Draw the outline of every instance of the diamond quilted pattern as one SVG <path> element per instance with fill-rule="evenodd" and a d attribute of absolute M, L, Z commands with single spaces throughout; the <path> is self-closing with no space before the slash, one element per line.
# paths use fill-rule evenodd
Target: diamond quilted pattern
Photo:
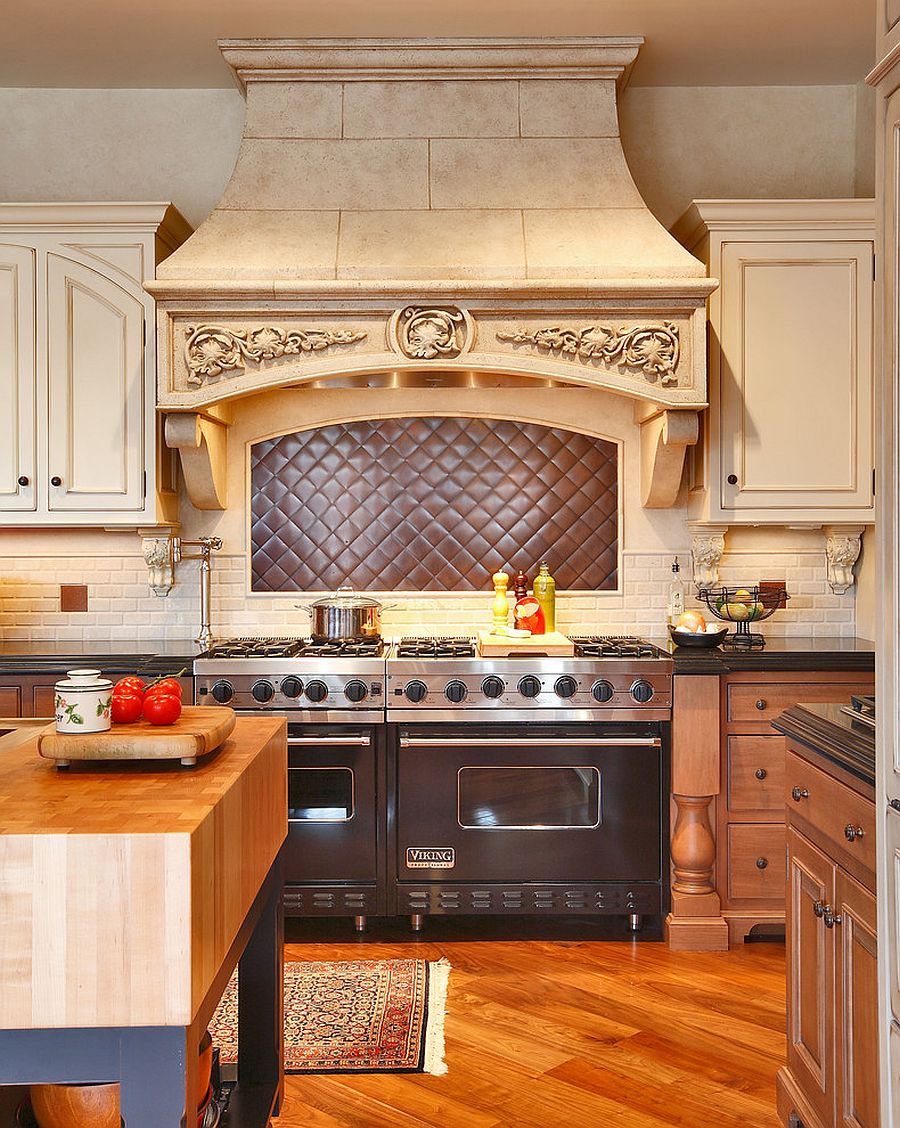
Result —
<path fill-rule="evenodd" d="M 556 428 L 503 420 L 418 417 L 337 424 L 256 443 L 251 450 L 252 591 L 331 591 L 344 582 L 368 590 L 453 591 L 484 587 L 492 573 L 502 567 L 512 574 L 521 566 L 532 575 L 539 560 L 548 559 L 559 589 L 606 590 L 617 587 L 618 489 L 616 444 Z"/>

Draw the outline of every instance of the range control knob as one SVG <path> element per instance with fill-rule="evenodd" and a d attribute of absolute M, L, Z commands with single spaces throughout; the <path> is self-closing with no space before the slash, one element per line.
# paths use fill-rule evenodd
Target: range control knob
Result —
<path fill-rule="evenodd" d="M 419 703 L 427 696 L 427 686 L 421 681 L 417 680 L 413 680 L 406 685 L 404 693 L 408 700 L 414 703 Z"/>
<path fill-rule="evenodd" d="M 358 679 L 353 679 L 346 684 L 344 688 L 344 693 L 347 699 L 352 703 L 361 703 L 368 695 L 368 689 L 364 682 Z"/>
<path fill-rule="evenodd" d="M 326 684 L 319 680 L 313 680 L 307 683 L 306 690 L 306 695 L 309 700 L 314 703 L 319 703 L 325 700 L 328 695 L 328 688 Z"/>
<path fill-rule="evenodd" d="M 518 690 L 523 697 L 530 698 L 536 698 L 541 691 L 541 681 L 537 677 L 528 675 L 522 678 L 518 684 Z"/>
<path fill-rule="evenodd" d="M 274 695 L 274 689 L 271 683 L 267 681 L 258 681 L 252 686 L 251 693 L 254 699 L 260 703 L 265 703 L 271 700 Z"/>
<path fill-rule="evenodd" d="M 485 697 L 492 699 L 496 699 L 503 695 L 505 687 L 503 680 L 499 676 L 492 675 L 485 678 L 481 684 L 481 690 Z"/>
<path fill-rule="evenodd" d="M 592 695 L 595 700 L 601 703 L 607 702 L 611 700 L 614 694 L 614 688 L 608 681 L 602 680 L 598 680 L 592 687 Z"/>
<path fill-rule="evenodd" d="M 562 676 L 556 680 L 554 687 L 555 692 L 560 698 L 565 699 L 571 698 L 577 692 L 577 682 L 572 676 Z"/>
<path fill-rule="evenodd" d="M 292 676 L 288 676 L 282 680 L 280 688 L 282 695 L 289 698 L 297 698 L 303 691 L 303 684 L 301 680 Z"/>
<path fill-rule="evenodd" d="M 642 679 L 636 681 L 631 688 L 631 695 L 635 702 L 642 703 L 646 703 L 650 701 L 654 695 L 654 690 L 652 685 L 648 682 Z"/>
<path fill-rule="evenodd" d="M 219 704 L 224 704 L 232 699 L 234 692 L 233 686 L 228 681 L 220 680 L 215 683 L 210 691 L 212 696 Z"/>
<path fill-rule="evenodd" d="M 444 691 L 446 699 L 452 703 L 460 703 L 464 701 L 469 693 L 466 684 L 460 680 L 452 680 L 446 686 Z"/>

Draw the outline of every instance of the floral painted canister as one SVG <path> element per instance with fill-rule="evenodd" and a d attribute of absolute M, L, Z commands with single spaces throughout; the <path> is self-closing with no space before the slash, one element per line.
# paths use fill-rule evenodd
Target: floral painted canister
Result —
<path fill-rule="evenodd" d="M 82 669 L 67 671 L 67 680 L 60 681 L 55 684 L 55 718 L 57 731 L 63 733 L 95 733 L 109 730 L 111 726 L 111 703 L 112 683 L 102 677 L 99 670 Z"/>

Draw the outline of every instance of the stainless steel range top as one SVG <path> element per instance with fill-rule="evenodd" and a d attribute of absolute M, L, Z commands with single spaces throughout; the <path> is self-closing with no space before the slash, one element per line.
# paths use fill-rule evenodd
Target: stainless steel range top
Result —
<path fill-rule="evenodd" d="M 545 721 L 650 720 L 668 720 L 671 714 L 673 661 L 665 653 L 646 641 L 630 637 L 592 636 L 574 639 L 574 657 L 521 657 L 489 658 L 477 656 L 475 640 L 402 640 L 391 648 L 386 661 L 386 701 L 388 721 L 434 721 L 456 716 L 470 720 L 500 721 L 539 720 Z"/>

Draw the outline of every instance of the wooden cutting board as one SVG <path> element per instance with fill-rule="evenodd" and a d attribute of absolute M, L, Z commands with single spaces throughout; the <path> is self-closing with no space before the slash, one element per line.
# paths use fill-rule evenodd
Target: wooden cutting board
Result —
<path fill-rule="evenodd" d="M 40 756 L 56 761 L 57 766 L 66 766 L 73 761 L 147 760 L 176 759 L 186 766 L 195 765 L 197 758 L 216 750 L 227 738 L 235 726 L 235 713 L 231 708 L 222 706 L 185 706 L 177 721 L 167 726 L 152 725 L 144 720 L 129 724 L 113 724 L 109 731 L 99 733 L 67 734 L 57 733 L 54 723 L 48 726 L 37 736 Z"/>
<path fill-rule="evenodd" d="M 488 630 L 479 631 L 479 652 L 482 657 L 533 656 L 574 656 L 574 644 L 570 639 L 558 632 L 548 632 L 542 635 L 535 635 L 525 638 L 520 638 L 494 635 Z"/>

